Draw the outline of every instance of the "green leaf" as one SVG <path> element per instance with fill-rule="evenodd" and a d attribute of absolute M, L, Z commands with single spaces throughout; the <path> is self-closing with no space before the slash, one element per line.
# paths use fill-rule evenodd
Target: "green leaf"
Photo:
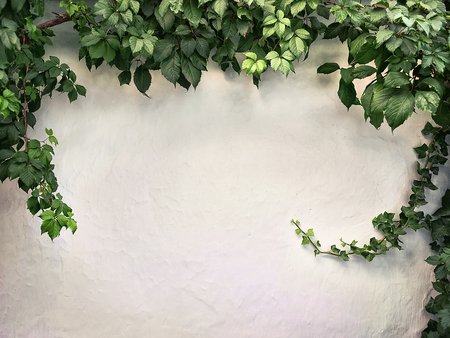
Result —
<path fill-rule="evenodd" d="M 419 86 L 423 84 L 425 84 L 432 88 L 438 93 L 439 97 L 443 97 L 442 96 L 444 92 L 444 85 L 441 81 L 431 77 L 428 77 L 423 79 L 419 82 Z"/>
<path fill-rule="evenodd" d="M 14 49 L 14 47 L 18 49 L 19 49 L 19 40 L 17 36 L 13 30 L 6 28 L 4 29 L 0 29 L 0 39 L 5 48 L 10 49 Z M 4 18 L 3 21 L 5 20 Z"/>
<path fill-rule="evenodd" d="M 441 203 L 442 206 L 432 215 L 435 217 L 443 217 L 450 216 L 450 189 L 448 189 L 442 198 Z"/>
<path fill-rule="evenodd" d="M 89 47 L 88 48 L 90 56 L 93 59 L 101 58 L 105 54 L 106 48 L 106 43 L 105 43 L 102 41 L 101 41 L 96 44 Z"/>
<path fill-rule="evenodd" d="M 47 211 L 43 211 L 39 216 L 41 219 L 45 221 L 45 220 L 49 220 L 54 218 L 55 217 L 55 213 L 51 210 L 45 210 Z"/>
<path fill-rule="evenodd" d="M 377 48 L 391 37 L 394 33 L 394 32 L 388 29 L 383 29 L 385 30 L 379 30 L 376 35 Z"/>
<path fill-rule="evenodd" d="M 428 146 L 426 144 L 422 144 L 422 146 L 413 148 L 414 150 L 417 154 L 419 159 L 425 158 L 428 150 Z"/>
<path fill-rule="evenodd" d="M 161 72 L 166 79 L 175 85 L 177 82 L 180 76 L 181 68 L 181 60 L 179 55 L 178 52 L 174 52 L 171 56 L 167 58 L 162 62 L 161 63 Z"/>
<path fill-rule="evenodd" d="M 338 95 L 341 101 L 347 108 L 348 110 L 356 101 L 356 92 L 355 87 L 353 83 L 346 83 L 342 78 L 339 83 Z"/>
<path fill-rule="evenodd" d="M 196 42 L 196 49 L 199 54 L 205 58 L 209 58 L 210 50 L 210 48 L 208 42 L 204 39 L 200 37 L 197 37 Z"/>
<path fill-rule="evenodd" d="M 439 258 L 439 256 L 433 255 L 434 256 L 430 256 L 425 260 L 428 264 L 436 266 L 440 264 L 441 262 Z"/>
<path fill-rule="evenodd" d="M 392 36 L 386 43 L 385 45 L 386 47 L 390 52 L 394 53 L 396 49 L 402 45 L 403 40 L 394 36 Z"/>
<path fill-rule="evenodd" d="M 190 57 L 195 50 L 197 44 L 195 39 L 194 41 L 194 38 L 190 37 L 184 37 L 181 41 L 181 49 L 184 54 L 188 57 Z"/>
<path fill-rule="evenodd" d="M 216 0 L 212 3 L 212 7 L 215 12 L 222 18 L 225 12 L 228 7 L 228 1 L 226 0 Z"/>
<path fill-rule="evenodd" d="M 161 16 L 159 11 L 155 11 L 155 15 L 156 19 L 164 31 L 168 31 L 173 25 L 175 21 L 175 16 L 173 12 L 169 10 L 165 12 L 166 13 L 162 16 Z"/>
<path fill-rule="evenodd" d="M 181 63 L 181 69 L 183 74 L 188 81 L 196 88 L 200 80 L 201 76 L 201 71 L 194 66 L 191 61 L 185 58 L 182 58 Z"/>
<path fill-rule="evenodd" d="M 71 229 L 72 233 L 75 233 L 77 229 L 77 222 L 74 220 L 70 218 L 69 217 L 67 224 L 67 226 Z"/>
<path fill-rule="evenodd" d="M 129 84 L 131 81 L 131 72 L 128 70 L 121 72 L 118 76 L 119 81 L 120 85 L 121 86 L 125 84 L 129 85 Z"/>
<path fill-rule="evenodd" d="M 135 36 L 131 36 L 129 40 L 130 44 L 130 47 L 133 54 L 137 54 L 140 53 L 140 52 L 143 47 L 143 43 L 144 45 L 143 39 L 139 38 Z"/>
<path fill-rule="evenodd" d="M 298 37 L 294 37 L 289 40 L 289 47 L 290 51 L 294 54 L 296 58 L 300 58 L 301 54 L 306 50 L 306 46 L 303 41 Z"/>
<path fill-rule="evenodd" d="M 388 101 L 385 113 L 385 117 L 387 122 L 391 128 L 393 130 L 402 124 L 411 116 L 414 111 L 414 97 L 409 90 L 403 90 L 395 93 Z"/>
<path fill-rule="evenodd" d="M 340 69 L 340 66 L 336 63 L 325 63 L 318 67 L 317 72 L 319 74 L 329 74 L 334 72 L 339 69 Z"/>
<path fill-rule="evenodd" d="M 76 88 L 77 93 L 83 96 L 86 96 L 86 88 L 84 86 L 76 84 L 75 86 Z"/>
<path fill-rule="evenodd" d="M 194 28 L 197 28 L 200 22 L 200 20 L 202 16 L 202 12 L 198 7 L 198 1 L 196 0 L 184 0 L 183 7 L 185 16 L 187 18 Z"/>
<path fill-rule="evenodd" d="M 238 32 L 236 24 L 234 21 L 232 21 L 230 17 L 227 17 L 224 21 L 222 25 L 222 31 L 225 38 L 230 38 L 234 37 L 237 33 Z"/>
<path fill-rule="evenodd" d="M 151 75 L 148 69 L 147 69 L 143 67 L 145 66 L 141 65 L 135 69 L 133 80 L 135 85 L 140 92 L 144 94 L 149 89 L 151 82 Z"/>
<path fill-rule="evenodd" d="M 291 12 L 292 16 L 296 17 L 298 13 L 304 10 L 306 6 L 306 2 L 305 0 L 301 0 L 296 2 L 291 5 Z"/>
<path fill-rule="evenodd" d="M 370 76 L 376 72 L 376 68 L 372 67 L 372 66 L 363 65 L 358 67 L 353 68 L 352 72 L 352 76 L 353 78 L 362 79 L 367 77 Z"/>
<path fill-rule="evenodd" d="M 274 51 L 272 51 L 268 53 L 265 58 L 267 60 L 271 60 L 277 57 L 279 57 L 279 56 L 278 52 Z"/>
<path fill-rule="evenodd" d="M 385 82 L 384 83 L 385 87 L 391 88 L 402 87 L 406 87 L 411 85 L 409 77 L 405 73 L 401 72 L 389 72 L 385 78 Z"/>
<path fill-rule="evenodd" d="M 27 201 L 27 207 L 30 211 L 32 215 L 35 215 L 38 211 L 39 213 L 40 207 L 39 202 L 37 197 L 31 196 Z"/>
<path fill-rule="evenodd" d="M 445 308 L 445 309 L 440 310 L 437 312 L 437 316 L 438 316 L 440 320 L 440 324 L 441 324 L 444 330 L 450 328 L 450 310 L 449 308 Z"/>
<path fill-rule="evenodd" d="M 41 234 L 48 233 L 49 236 L 52 240 L 60 235 L 61 227 L 56 219 L 49 219 L 44 221 L 43 222 L 41 226 Z"/>
<path fill-rule="evenodd" d="M 174 33 L 176 35 L 191 35 L 192 33 L 192 31 L 188 26 L 184 25 L 178 25 Z"/>
<path fill-rule="evenodd" d="M 438 94 L 434 92 L 430 91 L 417 91 L 415 95 L 415 104 L 417 108 L 423 111 L 433 114 L 436 112 L 440 103 L 440 99 Z"/>
<path fill-rule="evenodd" d="M 14 12 L 19 12 L 22 8 L 26 1 L 27 0 L 15 0 L 11 1 L 11 7 Z"/>
<path fill-rule="evenodd" d="M 170 54 L 171 55 L 176 45 L 173 41 L 166 39 L 162 39 L 164 40 L 158 40 L 155 46 L 154 55 L 155 60 L 156 62 L 160 62 L 167 58 Z"/>
<path fill-rule="evenodd" d="M 90 34 L 90 35 L 83 36 L 80 40 L 81 45 L 82 47 L 86 47 L 97 44 L 101 39 L 102 37 L 99 35 Z"/>

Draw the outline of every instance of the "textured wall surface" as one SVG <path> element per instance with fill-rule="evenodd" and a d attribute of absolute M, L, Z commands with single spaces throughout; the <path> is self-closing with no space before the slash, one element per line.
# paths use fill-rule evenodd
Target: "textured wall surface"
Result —
<path fill-rule="evenodd" d="M 346 263 L 329 257 L 315 257 L 310 248 L 301 246 L 289 219 L 299 219 L 305 228 L 313 227 L 324 247 L 338 242 L 339 238 L 364 242 L 375 234 L 370 220 L 382 211 L 396 212 L 407 201 L 409 184 L 415 176 L 413 147 L 420 145 L 425 116 L 416 115 L 394 134 L 385 126 L 378 131 L 364 121 L 361 110 L 353 107 L 348 113 L 336 96 L 338 75 L 317 76 L 316 67 L 326 61 L 345 60 L 340 43 L 321 42 L 290 78 L 268 72 L 258 91 L 247 78 L 211 68 L 195 92 L 176 88 L 155 73 L 149 99 L 138 94 L 134 87 L 119 87 L 115 72 L 106 68 L 88 73 L 71 50 L 64 50 L 61 59 L 76 68 L 79 81 L 88 88 L 88 96 L 69 105 L 67 98 L 56 96 L 43 104 L 33 136 L 45 139 L 44 127 L 51 128 L 61 144 L 56 148 L 55 169 L 65 201 L 74 209 L 79 228 L 75 235 L 65 232 L 52 243 L 47 236 L 40 236 L 39 219 L 26 211 L 27 195 L 18 189 L 16 182 L 0 183 L 0 337 L 298 337 L 418 337 L 429 318 L 423 307 L 431 293 L 432 268 L 423 261 L 429 254 L 427 233 L 419 231 L 405 238 L 405 250 L 392 252 L 370 263 L 357 258 Z"/>

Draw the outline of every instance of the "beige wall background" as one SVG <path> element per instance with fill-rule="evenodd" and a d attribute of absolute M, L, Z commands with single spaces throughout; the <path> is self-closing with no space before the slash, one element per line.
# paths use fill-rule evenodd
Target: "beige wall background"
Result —
<path fill-rule="evenodd" d="M 404 251 L 394 251 L 370 263 L 357 258 L 345 263 L 329 257 L 315 257 L 310 247 L 303 247 L 289 220 L 299 218 L 304 228 L 313 228 L 324 247 L 339 242 L 339 238 L 364 242 L 376 234 L 370 221 L 382 211 L 397 212 L 408 199 L 410 182 L 415 178 L 413 148 L 421 144 L 426 115 L 416 115 L 393 134 L 385 125 L 378 131 L 363 120 L 362 108 L 346 109 L 337 98 L 338 74 L 318 76 L 315 69 L 324 62 L 338 61 L 345 66 L 345 46 L 328 41 L 315 44 L 309 59 L 297 66 L 297 73 L 288 77 L 268 71 L 258 90 L 246 76 L 223 72 L 211 65 L 196 91 L 175 88 L 155 72 L 148 100 L 131 87 L 119 87 L 115 72 L 104 66 L 90 74 L 69 47 L 57 55 L 76 70 L 79 82 L 87 87 L 88 95 L 70 104 L 66 97 L 57 95 L 43 104 L 33 136 L 45 139 L 44 127 L 51 128 L 61 144 L 56 148 L 55 165 L 61 193 L 74 210 L 79 228 L 75 235 L 65 232 L 52 243 L 47 236 L 40 236 L 40 219 L 30 215 L 26 209 L 27 195 L 19 190 L 15 181 L 0 184 L 0 337 L 338 337 L 419 337 L 429 318 L 424 308 L 431 294 L 432 268 L 424 262 L 430 253 L 428 233 L 419 231 L 404 238 Z M 440 180 L 448 180 L 448 170 L 443 170 Z M 431 203 L 429 211 L 439 205 Z"/>

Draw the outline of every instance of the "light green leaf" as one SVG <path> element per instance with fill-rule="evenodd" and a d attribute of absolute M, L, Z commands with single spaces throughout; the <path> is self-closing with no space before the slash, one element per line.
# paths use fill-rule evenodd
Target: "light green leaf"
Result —
<path fill-rule="evenodd" d="M 141 48 L 142 49 L 144 44 L 143 39 L 139 38 L 135 36 L 131 36 L 129 40 L 130 44 L 130 47 L 133 54 L 137 54 L 141 52 Z"/>
<path fill-rule="evenodd" d="M 305 9 L 306 5 L 306 1 L 304 0 L 296 2 L 295 3 L 291 5 L 291 13 L 294 17 L 298 15 L 297 14 Z"/>
<path fill-rule="evenodd" d="M 440 99 L 438 94 L 432 91 L 417 91 L 415 94 L 415 104 L 417 108 L 423 111 L 433 114 L 437 111 L 440 101 Z"/>
<path fill-rule="evenodd" d="M 226 0 L 215 0 L 212 5 L 213 10 L 222 18 L 225 12 L 228 7 L 228 1 Z"/>
<path fill-rule="evenodd" d="M 272 60 L 274 58 L 279 57 L 279 56 L 278 52 L 274 51 L 270 51 L 266 56 L 265 59 L 268 60 Z"/>
<path fill-rule="evenodd" d="M 306 46 L 303 41 L 303 40 L 298 37 L 294 37 L 289 40 L 289 47 L 290 51 L 294 54 L 296 58 L 300 58 L 301 54 L 306 50 Z"/>
<path fill-rule="evenodd" d="M 249 58 L 254 60 L 255 62 L 257 59 L 257 55 L 253 52 L 248 52 L 243 54 L 245 55 L 245 56 Z M 243 67 L 242 69 L 244 69 Z"/>
<path fill-rule="evenodd" d="M 280 67 L 281 63 L 281 58 L 277 57 L 272 59 L 270 65 L 271 63 L 271 68 L 272 68 L 274 72 Z"/>

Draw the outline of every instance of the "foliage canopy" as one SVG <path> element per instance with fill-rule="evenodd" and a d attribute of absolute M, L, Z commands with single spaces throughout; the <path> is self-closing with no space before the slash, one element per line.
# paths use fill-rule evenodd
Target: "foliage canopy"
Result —
<path fill-rule="evenodd" d="M 79 35 L 79 58 L 84 60 L 88 69 L 106 64 L 121 71 L 118 77 L 120 85 L 133 83 L 144 96 L 152 83 L 152 72 L 159 71 L 169 82 L 187 89 L 198 86 L 208 61 L 213 60 L 224 70 L 230 68 L 239 73 L 243 69 L 257 87 L 268 68 L 288 76 L 299 62 L 307 58 L 316 39 L 338 39 L 348 47 L 348 64 L 345 68 L 331 61 L 318 68 L 319 75 L 340 71 L 338 96 L 347 109 L 356 104 L 362 106 L 365 119 L 378 129 L 385 120 L 392 130 L 402 125 L 417 109 L 430 113 L 434 126 L 428 123 L 422 133 L 431 137 L 431 142 L 415 149 L 421 161 L 416 167 L 420 178 L 414 181 L 409 204 L 402 209 L 397 222 L 393 213 L 384 213 L 373 219 L 374 226 L 384 234 L 382 239 L 371 238 L 370 243 L 358 248 L 356 241 L 340 243 L 346 250 L 341 250 L 334 246 L 328 251 L 321 251 L 319 241 L 313 241 L 314 230 L 302 231 L 299 221 L 293 221 L 305 244 L 313 244 L 316 254 L 327 253 L 348 260 L 350 254 L 361 255 L 369 261 L 392 248 L 401 248 L 399 236 L 406 234 L 406 228 L 431 230 L 435 254 L 426 260 L 435 267 L 436 282 L 432 285 L 439 295 L 431 299 L 426 308 L 428 312 L 438 315 L 439 321 L 431 320 L 422 337 L 447 337 L 450 333 L 450 197 L 450 191 L 445 194 L 441 207 L 431 216 L 415 210 L 426 203 L 425 189 L 438 189 L 431 180 L 448 158 L 446 138 L 450 131 L 450 69 L 449 0 L 374 0 L 366 4 L 344 0 L 334 2 L 318 0 L 98 0 L 91 9 L 82 1 L 62 0 L 59 5 L 66 11 L 52 20 L 36 25 L 35 21 L 44 16 L 45 0 L 0 0 L 0 181 L 17 179 L 20 188 L 31 194 L 26 205 L 33 215 L 38 214 L 42 221 L 41 230 L 53 240 L 63 227 L 76 231 L 77 227 L 72 210 L 57 191 L 58 183 L 53 171 L 53 149 L 58 143 L 51 129 L 46 129 L 48 138 L 44 140 L 30 139 L 26 131 L 36 123 L 35 112 L 40 109 L 43 97 L 56 91 L 66 93 L 70 102 L 86 94 L 86 89 L 77 82 L 77 76 L 70 67 L 54 56 L 45 57 L 45 46 L 52 45 L 53 27 L 70 20 Z M 362 95 L 358 99 L 354 82 L 363 78 L 367 84 Z M 247 58 L 240 64 L 236 56 L 241 52 Z"/>

